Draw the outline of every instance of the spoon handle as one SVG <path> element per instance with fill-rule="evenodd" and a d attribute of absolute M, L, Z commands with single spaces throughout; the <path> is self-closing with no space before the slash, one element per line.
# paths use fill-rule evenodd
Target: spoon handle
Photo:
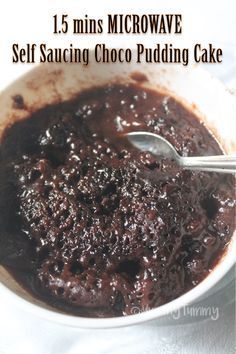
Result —
<path fill-rule="evenodd" d="M 180 160 L 181 165 L 186 169 L 205 171 L 219 172 L 228 173 L 236 173 L 236 156 L 231 155 L 219 155 L 218 156 L 214 156 L 192 157 L 182 157 Z"/>

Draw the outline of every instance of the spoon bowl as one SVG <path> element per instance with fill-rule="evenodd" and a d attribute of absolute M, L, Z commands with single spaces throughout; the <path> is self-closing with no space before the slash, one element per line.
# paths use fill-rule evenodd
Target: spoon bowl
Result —
<path fill-rule="evenodd" d="M 185 169 L 215 172 L 232 173 L 236 173 L 236 156 L 230 155 L 205 156 L 195 157 L 184 157 L 180 156 L 176 150 L 170 142 L 161 136 L 153 133 L 147 132 L 140 131 L 136 132 L 130 132 L 126 134 L 126 136 L 131 144 L 142 151 L 145 151 L 149 152 L 155 156 L 158 157 L 162 156 L 173 160 L 177 162 L 177 164 L 181 166 Z"/>

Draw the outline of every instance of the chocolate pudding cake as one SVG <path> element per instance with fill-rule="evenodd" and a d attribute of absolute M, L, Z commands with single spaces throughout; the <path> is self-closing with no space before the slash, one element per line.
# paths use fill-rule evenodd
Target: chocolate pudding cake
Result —
<path fill-rule="evenodd" d="M 223 154 L 221 149 L 212 135 L 193 113 L 174 98 L 136 85 L 121 85 L 115 84 L 83 91 L 74 100 L 51 105 L 33 113 L 26 119 L 13 123 L 6 128 L 1 139 L 0 154 L 0 264 L 5 267 L 24 288 L 43 301 L 64 312 L 87 317 L 107 317 L 129 315 L 135 312 L 154 308 L 175 299 L 195 286 L 206 277 L 223 254 L 229 242 L 235 227 L 234 222 L 235 203 L 233 191 L 235 181 L 233 175 L 208 172 L 196 172 L 184 170 L 169 159 L 162 157 L 156 159 L 149 153 L 140 152 L 129 144 L 123 134 L 132 131 L 147 131 L 159 134 L 167 139 L 182 156 L 211 155 Z"/>

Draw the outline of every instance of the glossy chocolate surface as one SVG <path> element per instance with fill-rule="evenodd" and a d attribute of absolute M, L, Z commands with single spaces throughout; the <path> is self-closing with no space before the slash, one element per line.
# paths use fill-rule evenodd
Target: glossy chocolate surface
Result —
<path fill-rule="evenodd" d="M 164 157 L 157 160 L 148 153 L 143 153 L 130 146 L 121 135 L 127 131 L 144 130 L 162 135 L 172 143 L 180 154 L 185 156 L 222 154 L 218 143 L 196 117 L 173 98 L 133 85 L 114 85 L 94 89 L 82 93 L 73 101 L 46 107 L 24 120 L 13 124 L 5 130 L 0 149 L 0 263 L 6 267 L 20 283 L 37 297 L 66 312 L 84 316 L 104 317 L 126 315 L 156 307 L 176 298 L 198 284 L 211 270 L 226 248 L 234 229 L 234 201 L 233 197 L 234 179 L 232 175 L 185 171 Z"/>

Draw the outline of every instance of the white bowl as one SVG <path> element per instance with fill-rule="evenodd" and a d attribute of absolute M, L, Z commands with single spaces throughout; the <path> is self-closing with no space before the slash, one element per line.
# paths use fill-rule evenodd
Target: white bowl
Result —
<path fill-rule="evenodd" d="M 149 87 L 173 94 L 186 105 L 191 107 L 214 133 L 226 153 L 232 153 L 236 151 L 235 140 L 236 122 L 235 118 L 236 106 L 236 100 L 219 81 L 211 77 L 209 73 L 196 66 L 184 68 L 178 65 L 136 64 L 100 64 L 92 62 L 86 67 L 76 64 L 54 64 L 38 66 L 4 90 L 0 96 L 0 135 L 8 122 L 16 121 L 23 118 L 31 112 L 40 108 L 47 104 L 69 99 L 73 97 L 85 88 L 114 82 L 125 83 L 134 82 L 133 72 L 143 72 L 148 80 L 139 83 L 145 87 Z M 7 297 L 20 306 L 47 320 L 70 326 L 84 328 L 110 328 L 131 325 L 153 320 L 157 320 L 161 324 L 167 316 L 177 310 L 198 300 L 220 280 L 234 264 L 236 251 L 236 233 L 234 233 L 230 243 L 221 259 L 210 274 L 197 286 L 178 298 L 157 308 L 133 315 L 122 317 L 100 319 L 96 318 L 86 318 L 64 314 L 36 299 L 22 288 L 3 267 L 0 267 L 0 290 L 1 298 Z M 24 97 L 26 110 L 14 109 L 12 97 L 19 94 Z"/>

